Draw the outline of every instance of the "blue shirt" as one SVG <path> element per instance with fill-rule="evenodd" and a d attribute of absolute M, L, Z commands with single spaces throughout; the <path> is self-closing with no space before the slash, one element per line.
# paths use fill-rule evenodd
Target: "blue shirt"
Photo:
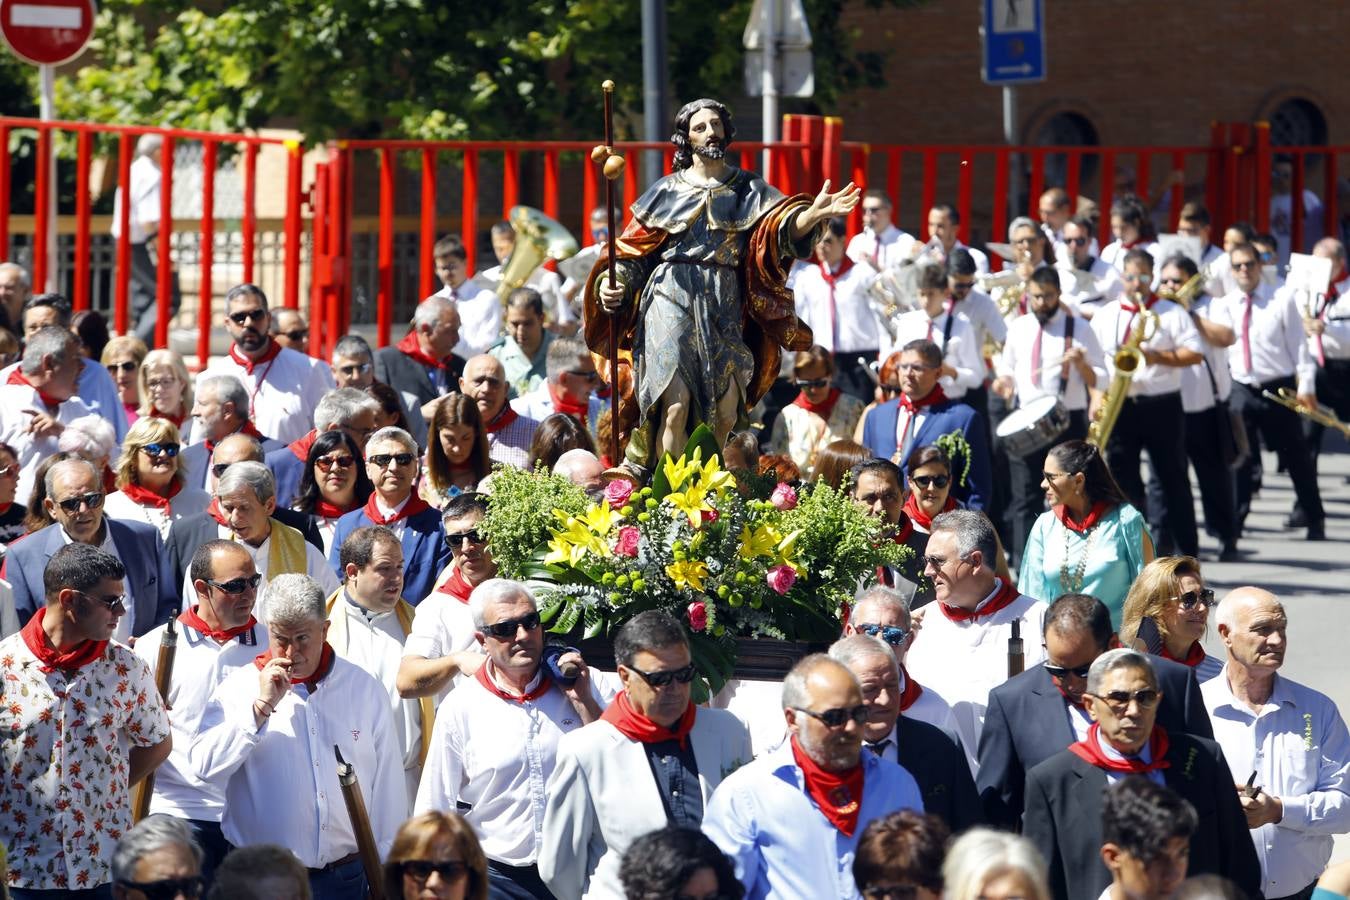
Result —
<path fill-rule="evenodd" d="M 105 418 L 114 428 L 118 445 L 122 443 L 129 427 L 125 410 L 119 398 L 112 378 L 105 367 L 96 361 L 85 358 L 83 367 L 78 377 L 76 395 L 94 412 Z"/>
<path fill-rule="evenodd" d="M 868 752 L 862 753 L 864 795 L 854 835 L 846 836 L 828 821 L 807 794 L 801 769 L 795 763 L 790 740 L 728 776 L 712 795 L 703 822 L 703 830 L 732 860 L 749 900 L 772 897 L 776 900 L 857 900 L 861 897 L 853 880 L 852 867 L 859 838 L 869 822 L 902 809 L 924 810 L 919 788 L 907 769 Z"/>
<path fill-rule="evenodd" d="M 1024 549 L 1018 585 L 1023 594 L 1051 601 L 1065 593 L 1085 593 L 1099 598 L 1110 610 L 1114 628 L 1119 629 L 1124 600 L 1132 583 L 1144 567 L 1144 538 L 1147 533 L 1144 517 L 1130 503 L 1120 503 L 1103 515 L 1096 525 L 1085 534 L 1075 533 L 1060 523 L 1053 510 L 1044 512 L 1034 524 Z"/>

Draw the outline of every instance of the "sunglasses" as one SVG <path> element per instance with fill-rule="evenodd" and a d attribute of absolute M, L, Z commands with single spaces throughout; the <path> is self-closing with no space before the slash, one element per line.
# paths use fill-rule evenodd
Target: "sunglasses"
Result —
<path fill-rule="evenodd" d="M 1089 239 L 1085 237 L 1064 237 L 1064 243 L 1071 245 L 1086 245 L 1089 241 Z"/>
<path fill-rule="evenodd" d="M 850 721 L 860 725 L 864 724 L 868 717 L 868 709 L 866 705 L 860 705 L 850 708 L 833 708 L 819 713 L 808 709 L 793 707 L 796 711 L 807 715 L 819 721 L 827 727 L 833 729 L 840 728 Z"/>
<path fill-rule="evenodd" d="M 931 555 L 925 555 L 920 558 L 924 564 L 925 568 L 930 566 L 936 570 L 941 570 L 949 561 L 947 557 Z M 958 562 L 967 562 L 968 560 L 964 557 L 959 556 L 956 558 Z"/>
<path fill-rule="evenodd" d="M 392 462 L 399 466 L 406 466 L 412 464 L 416 458 L 414 454 L 408 453 L 399 453 L 395 454 L 379 454 L 368 457 L 368 463 L 372 464 L 379 469 L 385 469 Z"/>
<path fill-rule="evenodd" d="M 225 472 L 232 463 L 219 463 L 211 465 L 211 471 L 213 475 L 217 480 L 222 477 Z"/>
<path fill-rule="evenodd" d="M 206 880 L 201 876 L 190 876 L 185 878 L 160 880 L 151 882 L 137 882 L 122 880 L 115 882 L 124 889 L 137 891 L 145 895 L 148 900 L 175 900 L 180 896 L 193 900 L 202 896 Z"/>
<path fill-rule="evenodd" d="M 664 687 L 675 681 L 681 684 L 689 684 L 695 676 L 695 667 L 692 663 L 680 669 L 648 673 L 631 666 L 625 666 L 631 671 L 637 674 L 651 687 Z"/>
<path fill-rule="evenodd" d="M 229 314 L 228 318 L 238 326 L 243 326 L 249 323 L 256 322 L 261 322 L 267 315 L 266 309 L 254 309 L 256 310 L 245 311 Z"/>
<path fill-rule="evenodd" d="M 485 539 L 478 530 L 472 529 L 467 531 L 445 535 L 445 541 L 448 547 L 452 550 L 460 549 L 465 541 L 471 544 L 478 544 L 483 543 Z"/>
<path fill-rule="evenodd" d="M 1177 601 L 1182 610 L 1191 610 L 1202 603 L 1208 608 L 1213 608 L 1215 594 L 1212 589 L 1201 589 L 1188 591 L 1173 599 Z"/>
<path fill-rule="evenodd" d="M 795 382 L 796 386 L 801 389 L 815 389 L 825 387 L 830 383 L 830 379 L 826 378 L 805 380 L 800 379 Z"/>
<path fill-rule="evenodd" d="M 910 634 L 909 630 L 896 626 L 886 626 L 870 623 L 863 623 L 856 626 L 858 630 L 869 636 L 876 637 L 893 646 L 899 646 L 903 644 Z"/>
<path fill-rule="evenodd" d="M 502 640 L 513 638 L 517 633 L 519 628 L 523 627 L 527 631 L 533 631 L 541 625 L 539 613 L 535 612 L 520 618 L 508 620 L 488 625 L 484 625 L 482 630 L 487 634 Z"/>
<path fill-rule="evenodd" d="M 100 508 L 104 500 L 104 494 L 99 492 L 92 492 L 54 502 L 62 509 L 68 513 L 77 513 L 82 506 L 87 506 L 91 511 Z"/>
<path fill-rule="evenodd" d="M 344 469 L 351 467 L 354 463 L 354 457 L 350 455 L 333 457 L 325 456 L 316 459 L 315 463 L 320 470 L 324 472 L 329 472 L 334 466 Z"/>
<path fill-rule="evenodd" d="M 566 374 L 583 379 L 587 381 L 596 381 L 600 378 L 598 371 L 593 370 L 587 371 L 567 370 Z"/>
<path fill-rule="evenodd" d="M 439 874 L 443 882 L 452 882 L 465 876 L 468 871 L 468 865 L 462 861 L 452 861 L 438 862 L 426 860 L 405 860 L 398 864 L 403 875 L 410 877 L 419 884 L 423 884 L 428 881 L 432 874 Z"/>
<path fill-rule="evenodd" d="M 302 342 L 308 339 L 309 334 L 309 330 L 291 330 L 293 331 L 281 332 L 281 333 L 291 340 L 297 342 Z"/>
<path fill-rule="evenodd" d="M 207 578 L 207 583 L 227 594 L 234 595 L 239 595 L 250 589 L 256 589 L 260 583 L 262 575 L 254 573 L 254 575 L 232 579 L 226 582 L 216 582 Z"/>
<path fill-rule="evenodd" d="M 119 595 L 111 597 L 97 597 L 81 591 L 75 591 L 73 592 L 87 599 L 101 604 L 111 611 L 115 611 L 120 608 L 124 611 L 128 608 L 128 598 L 124 595 Z"/>
<path fill-rule="evenodd" d="M 140 449 L 148 455 L 154 457 L 165 456 L 171 459 L 177 457 L 181 449 L 181 445 L 177 443 L 169 443 L 152 443 L 143 445 Z"/>
<path fill-rule="evenodd" d="M 950 476 L 944 475 L 938 476 L 911 476 L 910 481 L 921 488 L 928 489 L 926 488 L 935 487 L 939 489 L 946 488 L 950 482 Z"/>
<path fill-rule="evenodd" d="M 1124 691 L 1114 691 L 1101 695 L 1092 695 L 1106 703 L 1112 710 L 1117 712 L 1126 710 L 1132 701 L 1138 704 L 1139 708 L 1149 708 L 1155 705 L 1160 699 L 1160 692 L 1154 689 L 1142 689 L 1134 692 Z"/>
<path fill-rule="evenodd" d="M 1159 280 L 1159 285 L 1175 285 L 1184 284 L 1186 281 L 1180 278 L 1164 277 Z"/>
<path fill-rule="evenodd" d="M 1245 261 L 1241 262 L 1235 261 L 1231 261 L 1231 268 L 1237 270 L 1243 270 L 1257 268 L 1261 267 L 1259 261 Z"/>
<path fill-rule="evenodd" d="M 139 365 L 133 361 L 126 361 L 119 363 L 110 363 L 106 365 L 106 369 L 111 373 L 123 372 L 128 373 L 134 372 Z"/>
<path fill-rule="evenodd" d="M 953 280 L 949 282 L 952 292 L 956 293 L 959 292 L 963 293 L 972 290 L 975 285 L 975 281 L 959 281 Z"/>
<path fill-rule="evenodd" d="M 1071 674 L 1078 678 L 1086 678 L 1090 669 L 1090 664 L 1071 668 L 1052 665 L 1048 663 L 1044 663 L 1043 668 L 1052 678 L 1063 679 Z"/>
<path fill-rule="evenodd" d="M 349 377 L 364 374 L 370 371 L 372 367 L 372 363 L 357 364 L 342 366 L 338 368 L 338 372 L 343 375 Z"/>

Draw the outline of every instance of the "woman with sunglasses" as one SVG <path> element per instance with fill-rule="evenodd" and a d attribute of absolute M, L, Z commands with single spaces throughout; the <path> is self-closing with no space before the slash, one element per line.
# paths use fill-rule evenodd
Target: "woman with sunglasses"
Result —
<path fill-rule="evenodd" d="M 1154 548 L 1142 514 L 1129 503 L 1098 449 L 1085 441 L 1073 440 L 1058 444 L 1047 455 L 1041 484 L 1049 510 L 1037 517 L 1024 548 L 1017 588 L 1028 596 L 1055 598 L 1067 593 L 1085 593 L 1099 598 L 1111 611 L 1113 623 L 1118 625 L 1126 596 L 1136 577 L 1154 557 Z"/>
<path fill-rule="evenodd" d="M 472 828 L 458 815 L 430 810 L 405 821 L 396 834 L 384 867 L 384 897 L 388 900 L 488 900 L 487 859 Z"/>
<path fill-rule="evenodd" d="M 475 490 L 492 469 L 486 433 L 475 399 L 461 393 L 446 395 L 436 407 L 428 433 L 424 476 L 419 487 L 420 496 L 431 505 L 439 509 L 449 500 L 463 492 Z"/>
<path fill-rule="evenodd" d="M 797 353 L 793 365 L 795 383 L 799 390 L 798 396 L 781 411 L 774 424 L 770 445 L 776 452 L 786 453 L 808 480 L 812 475 L 818 454 L 827 445 L 834 441 L 851 437 L 862 413 L 863 401 L 832 386 L 835 366 L 831 353 L 819 344 Z"/>
<path fill-rule="evenodd" d="M 0 442 L 0 545 L 5 545 L 25 534 L 27 530 L 23 524 L 28 510 L 24 505 L 16 502 L 19 469 L 18 456 L 14 449 L 7 444 Z"/>
<path fill-rule="evenodd" d="M 373 486 L 365 470 L 362 456 L 354 440 L 341 429 L 320 432 L 309 449 L 304 471 L 292 508 L 313 518 L 323 539 L 325 555 L 330 552 L 338 519 L 348 512 L 361 507 L 373 491 Z"/>
<path fill-rule="evenodd" d="M 101 361 L 111 376 L 120 401 L 126 413 L 128 424 L 134 424 L 140 416 L 140 371 L 148 352 L 146 345 L 136 336 L 125 335 L 111 338 L 102 349 Z"/>
<path fill-rule="evenodd" d="M 182 358 L 177 352 L 166 349 L 157 349 L 145 354 L 138 373 L 139 416 L 153 416 L 167 420 L 176 426 L 185 445 L 193 442 L 193 420 L 190 414 L 194 402 L 190 378 Z"/>
<path fill-rule="evenodd" d="M 1207 630 L 1209 615 L 1216 605 L 1214 592 L 1205 586 L 1198 560 L 1187 556 L 1171 556 L 1156 559 L 1149 563 L 1135 580 L 1125 600 L 1120 631 L 1122 644 L 1187 665 L 1195 670 L 1197 680 L 1202 683 L 1217 675 L 1224 666 L 1223 659 L 1207 655 L 1201 642 Z"/>
<path fill-rule="evenodd" d="M 105 499 L 105 515 L 115 518 L 143 522 L 157 528 L 163 540 L 173 522 L 206 511 L 211 499 L 205 491 L 187 486 L 179 432 L 172 422 L 155 417 L 140 417 L 128 431 L 117 469 L 116 490 Z"/>

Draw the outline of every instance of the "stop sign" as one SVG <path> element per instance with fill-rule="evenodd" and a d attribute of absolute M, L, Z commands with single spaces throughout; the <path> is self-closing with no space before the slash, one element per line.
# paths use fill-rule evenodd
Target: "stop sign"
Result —
<path fill-rule="evenodd" d="M 0 31 L 14 53 L 30 63 L 56 65 L 72 60 L 82 52 L 92 34 L 96 9 L 93 0 L 0 0 Z"/>

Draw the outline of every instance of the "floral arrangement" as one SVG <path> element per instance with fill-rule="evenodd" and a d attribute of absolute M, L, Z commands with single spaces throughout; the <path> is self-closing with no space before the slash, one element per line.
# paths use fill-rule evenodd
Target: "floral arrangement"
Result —
<path fill-rule="evenodd" d="M 682 620 L 689 628 L 699 697 L 717 692 L 733 672 L 737 637 L 831 642 L 840 631 L 840 614 L 861 581 L 882 565 L 899 565 L 911 551 L 885 538 L 881 524 L 859 509 L 846 494 L 820 484 L 797 489 L 780 482 L 767 497 L 756 497 L 721 465 L 712 443 L 697 434 L 679 460 L 667 456 L 650 486 L 638 489 L 626 480 L 610 481 L 600 499 L 594 501 L 560 477 L 542 473 L 498 472 L 484 529 L 502 575 L 535 581 L 543 618 L 554 633 L 570 633 L 580 624 L 588 638 L 611 632 L 640 611 L 660 608 Z"/>

